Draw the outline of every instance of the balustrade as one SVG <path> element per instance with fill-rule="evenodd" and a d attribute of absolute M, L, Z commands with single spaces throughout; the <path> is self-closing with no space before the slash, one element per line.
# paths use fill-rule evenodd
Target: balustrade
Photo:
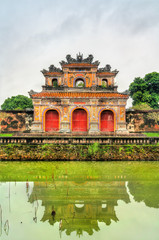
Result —
<path fill-rule="evenodd" d="M 0 144 L 38 144 L 65 144 L 92 144 L 96 142 L 100 144 L 106 144 L 111 145 L 113 144 L 118 145 L 135 144 L 139 145 L 146 144 L 155 144 L 159 143 L 159 137 L 153 137 L 155 138 L 149 137 L 126 137 L 104 136 L 78 136 L 65 137 L 61 136 L 49 136 L 33 137 L 35 136 L 29 137 L 16 137 L 12 136 L 14 137 L 0 137 Z"/>

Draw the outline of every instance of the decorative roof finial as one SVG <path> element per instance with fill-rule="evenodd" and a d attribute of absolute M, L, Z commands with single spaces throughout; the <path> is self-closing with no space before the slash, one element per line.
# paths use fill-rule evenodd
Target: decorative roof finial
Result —
<path fill-rule="evenodd" d="M 66 57 L 67 62 L 63 61 L 60 62 L 61 66 L 62 65 L 73 63 L 87 63 L 95 65 L 99 66 L 98 65 L 100 64 L 99 61 L 97 61 L 93 62 L 93 58 L 94 58 L 92 54 L 88 54 L 90 55 L 88 57 L 84 59 L 83 56 L 84 55 L 79 52 L 76 56 L 76 59 L 71 57 L 71 56 L 69 53 Z"/>

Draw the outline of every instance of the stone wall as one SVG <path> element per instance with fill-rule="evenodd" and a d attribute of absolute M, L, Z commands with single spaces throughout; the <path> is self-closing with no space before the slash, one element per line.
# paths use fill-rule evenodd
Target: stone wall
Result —
<path fill-rule="evenodd" d="M 135 110 L 128 110 L 126 111 L 126 115 L 127 129 L 131 132 L 153 132 L 159 131 L 159 110 L 151 110 L 147 111 Z M 22 110 L 6 111 L 0 110 L 0 132 L 26 132 L 30 132 L 33 120 L 33 111 L 31 110 Z"/>
<path fill-rule="evenodd" d="M 29 132 L 31 129 L 31 127 L 33 119 L 33 111 L 31 110 L 14 110 L 6 111 L 0 110 L 0 132 L 4 133 L 7 132 Z"/>
<path fill-rule="evenodd" d="M 159 110 L 127 110 L 126 112 L 126 116 L 127 128 L 129 132 L 154 132 L 159 131 Z"/>

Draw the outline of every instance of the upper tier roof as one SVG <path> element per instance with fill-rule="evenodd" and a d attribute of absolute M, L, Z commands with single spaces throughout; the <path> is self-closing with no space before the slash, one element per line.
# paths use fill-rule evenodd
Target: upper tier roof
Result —
<path fill-rule="evenodd" d="M 125 94 L 117 93 L 107 93 L 101 92 L 103 93 L 97 92 L 39 92 L 41 93 L 30 94 L 32 98 L 126 98 L 126 100 L 129 96 Z"/>
<path fill-rule="evenodd" d="M 118 72 L 117 70 L 111 71 L 111 67 L 108 63 L 105 67 L 101 68 L 98 68 L 98 67 L 100 63 L 98 60 L 94 61 L 93 60 L 94 56 L 90 54 L 87 58 L 83 58 L 83 54 L 79 54 L 81 53 L 77 54 L 76 58 L 72 58 L 70 54 L 66 55 L 66 61 L 62 60 L 60 63 L 62 68 L 63 69 L 55 67 L 54 65 L 50 65 L 49 70 L 43 69 L 41 72 L 45 75 L 63 75 L 61 74 L 65 71 L 64 68 L 84 68 L 96 68 L 97 72 L 97 74 L 107 73 L 107 75 L 113 75 L 115 76 Z"/>
<path fill-rule="evenodd" d="M 71 57 L 71 56 L 69 53 L 66 57 L 66 60 L 68 61 L 63 61 L 63 59 L 60 63 L 63 68 L 64 65 L 75 64 L 79 64 L 84 63 L 93 65 L 97 67 L 100 63 L 98 62 L 100 61 L 97 61 L 93 62 L 93 57 L 94 59 L 93 55 L 90 54 L 87 58 L 84 59 L 83 56 L 83 54 L 80 54 L 80 53 L 76 55 L 76 59 Z"/>

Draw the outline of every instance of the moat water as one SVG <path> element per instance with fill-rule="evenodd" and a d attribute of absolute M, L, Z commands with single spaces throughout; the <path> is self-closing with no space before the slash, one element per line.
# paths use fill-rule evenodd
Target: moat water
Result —
<path fill-rule="evenodd" d="M 73 240 L 77 239 L 94 240 L 159 240 L 159 162 L 0 162 L 0 239 L 5 240 L 50 240 L 54 239 Z"/>

